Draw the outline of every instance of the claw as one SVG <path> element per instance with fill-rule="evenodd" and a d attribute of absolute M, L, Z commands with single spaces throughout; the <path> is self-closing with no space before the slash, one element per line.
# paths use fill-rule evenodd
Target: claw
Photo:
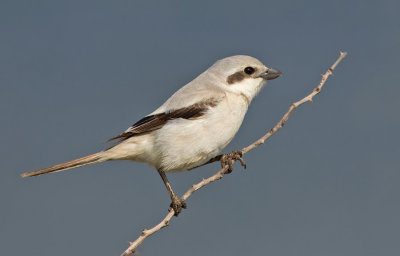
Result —
<path fill-rule="evenodd" d="M 187 207 L 185 200 L 182 199 L 177 197 L 174 197 L 171 202 L 170 207 L 171 208 L 174 210 L 174 215 L 177 217 L 182 210 L 182 209 L 186 209 Z"/>
<path fill-rule="evenodd" d="M 230 153 L 226 154 L 224 154 L 221 158 L 221 165 L 224 169 L 225 166 L 229 166 L 228 167 L 227 173 L 231 173 L 233 170 L 233 165 L 235 161 L 239 161 L 244 168 L 246 169 L 246 164 L 242 157 L 243 153 L 239 150 L 235 150 Z"/>

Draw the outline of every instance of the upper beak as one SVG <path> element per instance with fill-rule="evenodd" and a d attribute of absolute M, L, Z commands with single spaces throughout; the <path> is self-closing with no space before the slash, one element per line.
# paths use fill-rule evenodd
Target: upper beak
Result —
<path fill-rule="evenodd" d="M 260 74 L 260 78 L 261 77 L 267 80 L 271 80 L 279 77 L 283 75 L 282 74 L 279 70 L 271 68 L 270 68 L 264 73 Z"/>

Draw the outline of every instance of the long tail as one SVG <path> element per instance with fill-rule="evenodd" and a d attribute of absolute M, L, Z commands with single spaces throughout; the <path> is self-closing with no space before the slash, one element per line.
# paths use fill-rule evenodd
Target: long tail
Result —
<path fill-rule="evenodd" d="M 62 171 L 87 165 L 96 163 L 106 161 L 102 156 L 101 152 L 93 154 L 80 158 L 67 162 L 55 165 L 50 167 L 23 173 L 20 175 L 24 178 L 25 177 L 36 176 L 45 174 L 49 173 Z"/>

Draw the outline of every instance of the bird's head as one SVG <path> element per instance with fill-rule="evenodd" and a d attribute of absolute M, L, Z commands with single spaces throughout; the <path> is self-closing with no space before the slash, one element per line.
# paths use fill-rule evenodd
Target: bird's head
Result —
<path fill-rule="evenodd" d="M 223 89 L 231 92 L 245 95 L 250 101 L 255 97 L 267 80 L 271 80 L 279 77 L 283 74 L 279 70 L 267 67 L 257 59 L 250 56 L 241 55 L 237 55 L 222 59 L 218 61 L 207 70 L 215 76 L 217 76 L 222 83 Z"/>

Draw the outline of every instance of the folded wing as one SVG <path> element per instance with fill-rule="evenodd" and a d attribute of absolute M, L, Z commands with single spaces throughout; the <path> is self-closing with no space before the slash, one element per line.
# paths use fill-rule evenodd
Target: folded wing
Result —
<path fill-rule="evenodd" d="M 180 118 L 191 120 L 197 119 L 205 115 L 208 110 L 218 105 L 220 99 L 211 98 L 186 107 L 169 111 L 163 113 L 159 113 L 147 116 L 141 119 L 124 132 L 108 140 L 110 141 L 115 140 L 119 142 L 123 141 L 131 137 L 136 136 L 156 130 L 162 128 L 168 121 Z"/>

